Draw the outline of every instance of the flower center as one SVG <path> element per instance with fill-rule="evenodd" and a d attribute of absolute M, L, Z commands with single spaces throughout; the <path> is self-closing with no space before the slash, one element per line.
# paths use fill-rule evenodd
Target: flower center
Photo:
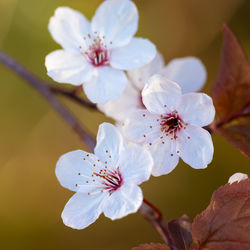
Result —
<path fill-rule="evenodd" d="M 98 172 L 93 172 L 93 176 L 100 179 L 99 180 L 104 186 L 103 188 L 109 192 L 110 193 L 114 192 L 116 190 L 121 186 L 122 182 L 122 177 L 119 170 L 119 166 L 117 169 L 113 170 L 109 170 L 103 169 L 105 170 L 101 170 Z"/>
<path fill-rule="evenodd" d="M 88 37 L 88 41 L 84 36 L 84 40 L 89 44 L 87 51 L 84 52 L 85 56 L 86 54 L 87 59 L 92 65 L 97 67 L 107 65 L 109 62 L 109 52 L 105 43 L 104 38 L 96 35 L 95 35 L 94 39 L 89 33 Z"/>
<path fill-rule="evenodd" d="M 168 135 L 173 135 L 173 138 L 176 139 L 177 139 L 177 132 L 181 130 L 183 127 L 185 130 L 185 126 L 188 125 L 182 121 L 184 120 L 181 119 L 176 111 L 167 114 L 162 116 L 160 122 L 161 127 L 161 131 L 165 133 L 168 137 Z"/>
<path fill-rule="evenodd" d="M 119 169 L 119 166 L 115 166 L 113 162 L 112 158 L 109 154 L 108 150 L 106 150 L 107 155 L 109 160 L 102 162 L 94 157 L 93 156 L 93 155 L 87 153 L 84 157 L 83 160 L 88 162 L 90 173 L 86 175 L 80 172 L 78 174 L 81 178 L 79 179 L 81 183 L 82 184 L 75 184 L 76 187 L 80 187 L 88 193 L 88 195 L 96 194 L 104 192 L 109 192 L 110 195 L 119 188 L 120 188 L 123 182 L 123 179 Z"/>

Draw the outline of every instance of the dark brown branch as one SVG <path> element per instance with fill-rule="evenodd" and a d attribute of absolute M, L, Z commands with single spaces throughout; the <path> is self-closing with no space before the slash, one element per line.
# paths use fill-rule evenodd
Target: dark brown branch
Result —
<path fill-rule="evenodd" d="M 93 105 L 77 97 L 75 92 L 65 90 L 62 88 L 54 87 L 47 84 L 42 81 L 26 69 L 4 53 L 0 51 L 0 60 L 3 64 L 9 68 L 26 81 L 42 95 L 50 104 L 61 116 L 67 123 L 79 136 L 84 143 L 93 151 L 95 144 L 95 140 L 81 124 L 77 119 L 53 94 L 62 94 L 69 97 L 74 100 L 82 104 L 87 107 L 95 109 L 95 105 Z M 161 218 L 161 212 L 152 204 L 145 199 L 142 205 L 139 210 L 142 216 L 146 218 L 155 228 L 161 236 L 167 245 L 169 242 L 168 237 L 163 226 Z"/>
<path fill-rule="evenodd" d="M 43 82 L 38 78 L 27 70 L 22 66 L 15 61 L 4 53 L 0 51 L 0 62 L 1 62 L 6 66 L 16 73 L 18 75 L 25 80 L 43 96 L 50 104 L 61 116 L 67 123 L 79 136 L 86 144 L 92 151 L 93 149 L 95 144 L 95 140 L 94 139 L 81 124 L 78 120 L 53 94 L 48 84 L 47 84 Z"/>
<path fill-rule="evenodd" d="M 49 87 L 52 92 L 56 94 L 60 94 L 69 98 L 83 106 L 94 110 L 97 110 L 96 105 L 83 99 L 78 96 L 75 90 L 68 90 L 64 88 L 55 86 L 49 85 Z"/>

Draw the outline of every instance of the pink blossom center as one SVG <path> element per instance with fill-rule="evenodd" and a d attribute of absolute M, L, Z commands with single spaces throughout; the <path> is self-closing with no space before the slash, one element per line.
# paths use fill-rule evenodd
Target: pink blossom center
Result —
<path fill-rule="evenodd" d="M 103 189 L 109 191 L 107 192 L 111 193 L 117 190 L 121 185 L 123 180 L 121 174 L 119 170 L 119 168 L 115 169 L 117 170 L 109 170 L 103 169 L 105 170 L 100 170 L 98 173 L 94 172 L 93 175 L 94 176 L 100 179 L 100 180 L 103 185 Z"/>
<path fill-rule="evenodd" d="M 84 36 L 84 40 L 89 44 L 88 50 L 83 53 L 86 55 L 87 59 L 92 65 L 96 67 L 101 66 L 107 65 L 109 62 L 109 52 L 106 45 L 105 40 L 105 36 L 101 37 L 97 35 L 97 33 L 96 31 L 94 36 L 91 36 L 90 33 L 86 39 Z"/>
<path fill-rule="evenodd" d="M 108 161 L 102 162 L 101 161 L 94 158 L 89 154 L 88 153 L 83 157 L 83 161 L 87 161 L 90 166 L 91 174 L 89 175 L 90 174 L 85 175 L 84 173 L 79 172 L 78 175 L 82 177 L 84 181 L 84 183 L 79 184 L 75 184 L 76 187 L 86 188 L 87 191 L 88 189 L 88 195 L 96 194 L 104 192 L 109 192 L 109 194 L 111 194 L 115 191 L 120 188 L 123 183 L 123 179 L 120 171 L 119 166 L 115 166 L 112 159 L 111 155 L 109 155 L 109 151 L 107 149 L 106 152 L 108 157 Z"/>
<path fill-rule="evenodd" d="M 173 135 L 174 137 L 172 138 L 176 139 L 177 138 L 177 134 L 183 127 L 184 129 L 186 125 L 176 111 L 174 111 L 174 112 L 166 114 L 167 115 L 162 115 L 161 118 L 160 123 L 162 132 L 164 132 L 167 136 L 169 135 Z"/>
<path fill-rule="evenodd" d="M 88 51 L 86 53 L 89 61 L 92 65 L 97 66 L 103 66 L 107 64 L 108 64 L 109 60 L 108 53 L 107 49 L 106 49 L 99 44 L 94 44 L 94 45 L 90 47 Z"/>

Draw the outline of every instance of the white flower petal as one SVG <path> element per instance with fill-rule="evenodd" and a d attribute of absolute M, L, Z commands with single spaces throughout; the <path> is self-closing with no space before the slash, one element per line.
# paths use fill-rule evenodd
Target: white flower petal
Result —
<path fill-rule="evenodd" d="M 151 172 L 153 164 L 153 160 L 149 151 L 142 147 L 135 144 L 133 144 L 128 146 L 125 151 L 121 153 L 120 158 L 118 163 L 121 174 L 123 179 L 125 183 L 133 183 L 138 185 L 145 181 L 149 179 Z"/>
<path fill-rule="evenodd" d="M 101 193 L 93 195 L 84 194 L 82 193 L 78 193 L 74 194 L 65 206 L 63 211 L 62 213 L 62 217 L 64 224 L 75 229 L 83 229 L 90 225 L 91 224 L 99 217 L 102 212 L 102 208 L 103 200 L 107 197 L 108 193 L 106 191 L 105 193 Z"/>
<path fill-rule="evenodd" d="M 129 44 L 123 47 L 112 50 L 110 58 L 110 62 L 111 66 L 117 69 L 125 70 L 129 70 L 141 67 L 151 62 L 155 56 L 156 54 L 156 49 L 155 45 L 150 42 L 149 40 L 140 38 L 133 38 Z"/>
<path fill-rule="evenodd" d="M 149 147 L 151 153 L 153 157 L 154 163 L 154 165 L 152 171 L 152 175 L 154 176 L 158 176 L 167 174 L 174 170 L 177 165 L 179 161 L 179 157 L 176 152 L 176 144 L 175 142 L 170 140 L 166 137 L 162 137 L 164 138 L 162 140 L 158 140 L 157 143 L 153 144 L 152 147 Z"/>
<path fill-rule="evenodd" d="M 75 151 L 69 152 L 61 156 L 58 161 L 56 167 L 56 175 L 59 181 L 62 186 L 69 189 L 73 191 L 80 191 L 88 193 L 89 192 L 91 187 L 87 188 L 86 181 L 89 181 L 89 176 L 90 178 L 93 173 L 94 169 L 93 168 L 93 163 L 97 162 L 97 157 L 94 155 L 81 150 L 77 150 Z M 80 173 L 81 175 L 78 174 Z"/>
<path fill-rule="evenodd" d="M 118 99 L 119 99 L 123 92 L 128 81 L 126 74 L 122 71 L 114 69 L 110 67 L 104 66 L 106 67 L 101 67 L 95 68 L 93 74 L 92 78 L 83 85 L 84 90 L 87 96 L 91 102 L 96 103 L 104 104 L 111 100 Z"/>
<path fill-rule="evenodd" d="M 95 153 L 100 159 L 103 162 L 107 161 L 108 162 L 112 162 L 113 167 L 117 167 L 117 163 L 121 152 L 124 148 L 124 142 L 121 134 L 117 128 L 113 125 L 109 123 L 102 123 L 99 127 L 98 133 L 97 136 L 97 142 L 96 146 L 94 150 Z"/>
<path fill-rule="evenodd" d="M 83 38 L 87 36 L 90 31 L 90 24 L 86 18 L 79 12 L 75 10 L 71 9 L 67 7 L 60 7 L 56 9 L 55 14 L 50 20 L 49 25 L 49 30 L 54 40 L 61 45 L 64 49 L 72 49 L 76 51 L 80 51 L 80 46 L 86 49 L 86 45 Z"/>
<path fill-rule="evenodd" d="M 192 57 L 186 57 L 184 58 L 180 58 L 174 59 L 168 64 L 164 70 L 164 74 L 168 79 L 173 81 L 179 84 L 182 90 L 182 93 L 195 92 L 199 91 L 203 86 L 206 80 L 206 70 L 203 64 L 198 58 Z"/>
<path fill-rule="evenodd" d="M 183 128 L 178 135 L 177 146 L 177 151 L 179 151 L 179 155 L 182 159 L 182 160 L 193 168 L 197 169 L 201 169 L 206 168 L 208 164 L 212 161 L 213 155 L 214 150 L 211 136 L 208 131 L 199 127 L 191 125 L 188 125 L 185 130 Z"/>
<path fill-rule="evenodd" d="M 234 174 L 229 178 L 228 183 L 231 184 L 235 182 L 239 182 L 243 180 L 248 179 L 248 175 L 243 173 L 236 173 Z"/>
<path fill-rule="evenodd" d="M 136 185 L 130 184 L 123 184 L 120 188 L 113 193 L 111 195 L 105 202 L 103 206 L 103 211 L 105 215 L 106 216 L 113 220 L 121 218 L 131 213 L 135 213 L 138 210 L 142 203 L 143 199 L 143 197 L 141 189 Z"/>
<path fill-rule="evenodd" d="M 130 82 L 129 81 L 120 99 L 116 100 L 109 101 L 108 103 L 104 104 L 98 104 L 98 109 L 105 113 L 108 116 L 114 119 L 119 121 L 123 121 L 128 117 L 137 109 L 141 106 L 142 106 L 142 103 L 140 99 L 140 96 L 137 90 L 132 86 Z"/>
<path fill-rule="evenodd" d="M 53 52 L 46 56 L 45 63 L 47 69 L 47 73 L 51 78 L 57 82 L 62 83 L 69 83 L 75 85 L 79 85 L 86 81 L 90 79 L 92 72 L 93 67 L 89 64 L 81 54 L 76 54 L 68 51 L 62 50 L 58 50 Z"/>
<path fill-rule="evenodd" d="M 123 132 L 125 136 L 126 137 L 131 141 L 139 143 L 152 143 L 158 138 L 161 136 L 160 124 L 158 120 L 160 116 L 153 114 L 150 113 L 146 110 L 138 110 L 133 113 L 125 122 L 123 128 Z"/>
<path fill-rule="evenodd" d="M 120 47 L 128 44 L 136 32 L 138 25 L 138 20 L 139 18 L 137 9 L 135 5 L 132 1 L 128 0 L 106 0 L 100 5 L 95 14 L 92 20 L 91 26 L 92 28 L 92 32 L 97 32 L 101 36 L 105 36 L 105 40 L 109 45 L 112 41 L 111 47 Z"/>
<path fill-rule="evenodd" d="M 162 71 L 164 67 L 164 60 L 161 54 L 159 53 L 157 53 L 154 59 L 148 64 L 140 68 L 128 71 L 128 73 L 129 77 L 139 90 L 142 90 L 145 85 L 149 79 L 149 78 L 155 74 L 160 74 Z"/>
<path fill-rule="evenodd" d="M 214 119 L 215 113 L 215 107 L 214 109 L 212 98 L 207 95 L 203 93 L 187 93 L 189 94 L 184 94 L 181 99 L 181 102 L 179 103 L 178 112 L 183 121 L 190 124 L 195 125 L 202 127 L 207 125 L 211 123 Z"/>
<path fill-rule="evenodd" d="M 143 102 L 146 107 L 150 112 L 158 114 L 164 114 L 167 112 L 171 112 L 175 110 L 178 105 L 181 98 L 181 90 L 179 86 L 175 83 L 171 81 L 160 75 L 153 75 L 149 80 L 142 92 Z"/>

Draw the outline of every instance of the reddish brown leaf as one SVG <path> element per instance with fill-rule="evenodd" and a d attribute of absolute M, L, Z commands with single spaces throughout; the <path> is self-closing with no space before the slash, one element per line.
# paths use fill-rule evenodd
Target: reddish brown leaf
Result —
<path fill-rule="evenodd" d="M 132 248 L 132 250 L 172 250 L 165 244 L 155 243 L 152 243 L 148 244 L 143 244 L 137 247 Z"/>
<path fill-rule="evenodd" d="M 189 249 L 190 245 L 192 242 L 191 226 L 191 222 L 187 215 L 185 215 L 180 218 L 175 219 L 168 222 L 165 226 L 171 246 L 172 249 L 181 250 Z"/>
<path fill-rule="evenodd" d="M 194 241 L 199 247 L 199 249 L 230 250 L 240 249 L 241 250 L 250 250 L 250 179 L 247 179 L 240 182 L 236 182 L 232 184 L 227 184 L 221 187 L 214 192 L 209 205 L 202 213 L 195 217 L 192 227 L 192 233 Z"/>
<path fill-rule="evenodd" d="M 250 66 L 248 61 L 237 39 L 233 33 L 228 26 L 224 25 L 224 38 L 223 42 L 221 60 L 219 72 L 212 91 L 212 95 L 215 106 L 221 118 L 221 120 L 225 121 L 230 119 L 238 113 L 242 111 L 250 101 Z"/>
<path fill-rule="evenodd" d="M 249 139 L 248 141 L 250 130 L 249 124 L 250 122 L 250 65 L 247 58 L 242 49 L 237 39 L 228 26 L 224 25 L 224 36 L 221 60 L 219 72 L 212 91 L 212 95 L 219 119 L 216 123 L 216 131 L 224 136 L 243 153 L 247 156 L 250 157 Z M 244 120 L 239 118 L 244 117 Z M 233 124 L 227 124 L 231 122 Z"/>
<path fill-rule="evenodd" d="M 241 151 L 244 154 L 248 157 L 250 157 L 250 116 L 246 117 L 243 117 L 233 121 L 221 127 L 217 128 L 217 132 L 221 134 L 228 139 L 228 141 Z"/>

